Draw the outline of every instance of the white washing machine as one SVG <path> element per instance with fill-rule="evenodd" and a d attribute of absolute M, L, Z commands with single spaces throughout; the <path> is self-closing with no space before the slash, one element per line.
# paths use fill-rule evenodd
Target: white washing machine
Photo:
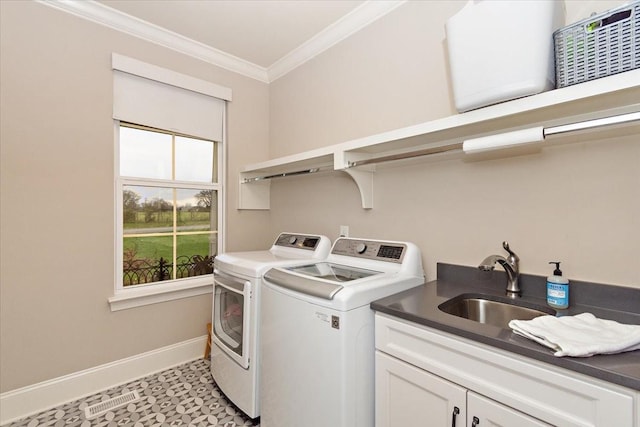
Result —
<path fill-rule="evenodd" d="M 424 276 L 419 249 L 412 243 L 343 238 L 338 238 L 325 261 L 296 266 L 271 268 L 264 276 L 261 299 L 261 427 L 370 427 L 374 425 L 374 313 L 369 306 L 372 301 L 423 284 Z"/>
<path fill-rule="evenodd" d="M 326 236 L 289 233 L 281 233 L 269 250 L 244 252 L 226 253 L 217 256 L 214 261 L 214 280 L 212 326 L 211 371 L 215 382 L 225 395 L 246 414 L 253 418 L 260 416 L 258 347 L 260 342 L 259 319 L 260 299 L 262 275 L 269 269 L 278 266 L 294 266 L 325 259 L 328 255 L 331 248 L 331 242 Z"/>

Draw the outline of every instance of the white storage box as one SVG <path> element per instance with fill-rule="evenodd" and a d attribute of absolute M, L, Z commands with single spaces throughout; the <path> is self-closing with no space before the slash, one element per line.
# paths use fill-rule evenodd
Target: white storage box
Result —
<path fill-rule="evenodd" d="M 456 108 L 461 112 L 545 91 L 555 87 L 553 32 L 564 25 L 565 13 L 564 2 L 551 0 L 522 0 L 516 1 L 494 0 L 470 0 L 463 9 L 447 21 L 446 30 L 452 83 Z"/>

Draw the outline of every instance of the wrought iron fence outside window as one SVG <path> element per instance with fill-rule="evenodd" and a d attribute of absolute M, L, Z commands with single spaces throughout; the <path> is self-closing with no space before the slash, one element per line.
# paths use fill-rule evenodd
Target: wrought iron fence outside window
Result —
<path fill-rule="evenodd" d="M 168 280 L 173 279 L 173 264 L 162 257 L 158 260 L 142 259 L 132 260 L 124 264 L 123 273 L 123 286 L 137 285 Z M 181 256 L 177 258 L 175 266 L 176 270 L 175 278 L 178 279 L 213 273 L 213 265 L 214 257 L 197 255 L 192 256 Z"/>

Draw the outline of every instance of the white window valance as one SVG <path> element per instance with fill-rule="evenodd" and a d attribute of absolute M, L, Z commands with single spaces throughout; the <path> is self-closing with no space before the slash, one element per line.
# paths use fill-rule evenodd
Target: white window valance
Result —
<path fill-rule="evenodd" d="M 112 58 L 112 67 L 114 71 L 113 118 L 119 120 L 216 141 L 222 141 L 223 133 L 225 102 L 231 100 L 231 89 L 131 58 L 113 53 Z"/>

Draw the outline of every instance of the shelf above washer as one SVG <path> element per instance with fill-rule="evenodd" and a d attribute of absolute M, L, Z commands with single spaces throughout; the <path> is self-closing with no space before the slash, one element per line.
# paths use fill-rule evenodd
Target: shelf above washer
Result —
<path fill-rule="evenodd" d="M 360 190 L 363 209 L 373 208 L 373 177 L 376 163 L 454 151 L 462 152 L 463 142 L 478 138 L 506 137 L 510 134 L 537 127 L 556 129 L 553 136 L 543 134 L 542 146 L 562 139 L 567 127 L 576 126 L 571 131 L 593 132 L 602 126 L 599 120 L 616 122 L 622 118 L 624 123 L 612 123 L 616 126 L 632 124 L 638 126 L 640 121 L 640 69 L 615 75 L 459 114 L 325 147 L 246 166 L 240 174 L 240 209 L 270 209 L 270 179 L 327 170 L 342 171 L 350 175 Z"/>

